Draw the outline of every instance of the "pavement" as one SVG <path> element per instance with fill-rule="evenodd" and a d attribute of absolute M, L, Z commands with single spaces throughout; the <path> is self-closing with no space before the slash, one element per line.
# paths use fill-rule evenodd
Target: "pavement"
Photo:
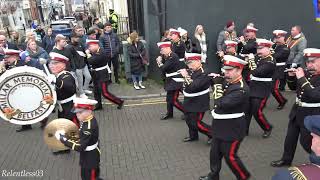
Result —
<path fill-rule="evenodd" d="M 131 85 L 126 85 L 126 88 L 117 88 L 114 84 L 109 88 L 113 93 L 123 97 L 127 97 L 124 108 L 120 110 L 106 101 L 103 111 L 94 112 L 100 127 L 100 144 L 102 152 L 101 159 L 101 177 L 105 180 L 197 180 L 200 175 L 206 175 L 209 171 L 209 155 L 210 147 L 206 143 L 207 138 L 202 134 L 199 141 L 190 143 L 183 143 L 182 139 L 188 134 L 186 123 L 180 119 L 182 113 L 174 111 L 174 119 L 160 122 L 159 118 L 166 108 L 165 99 L 160 96 L 163 91 L 161 86 L 146 82 L 147 90 L 135 91 Z M 18 126 L 0 120 L 0 179 L 28 179 L 65 180 L 80 180 L 79 155 L 76 151 L 68 155 L 62 155 L 54 156 L 43 140 L 43 132 L 39 127 L 39 123 L 34 125 L 32 130 L 16 134 L 15 130 Z M 283 93 L 289 100 L 288 105 L 281 111 L 276 110 L 276 104 L 274 98 L 269 99 L 265 110 L 266 116 L 275 127 L 270 138 L 266 139 L 261 138 L 262 131 L 253 119 L 251 126 L 250 134 L 242 143 L 239 150 L 240 157 L 251 173 L 253 180 L 270 180 L 272 176 L 278 169 L 270 167 L 270 161 L 279 159 L 282 153 L 288 120 L 288 116 L 291 106 L 294 102 L 295 95 L 292 91 Z M 308 156 L 298 143 L 294 164 L 308 162 Z M 224 161 L 221 172 L 221 180 L 231 180 L 235 178 Z M 25 177 L 11 176 L 3 176 L 9 172 L 30 172 L 38 172 L 39 177 L 31 176 Z M 157 97 L 152 97 L 145 99 L 131 98 L 144 95 L 146 92 L 160 95 Z M 211 123 L 210 113 L 206 112 L 204 122 Z M 49 119 L 55 119 L 57 114 L 53 114 Z"/>

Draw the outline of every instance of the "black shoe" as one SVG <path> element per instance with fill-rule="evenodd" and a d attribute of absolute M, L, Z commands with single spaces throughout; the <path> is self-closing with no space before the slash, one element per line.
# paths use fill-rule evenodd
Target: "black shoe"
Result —
<path fill-rule="evenodd" d="M 173 115 L 166 114 L 159 119 L 161 120 L 165 120 L 173 118 Z"/>
<path fill-rule="evenodd" d="M 201 176 L 200 175 L 199 180 L 210 180 L 208 176 Z"/>
<path fill-rule="evenodd" d="M 30 125 L 23 125 L 18 129 L 16 129 L 16 132 L 20 132 L 30 130 L 32 129 L 32 126 Z"/>
<path fill-rule="evenodd" d="M 267 138 L 271 135 L 272 129 L 271 127 L 270 130 L 264 131 L 263 135 L 262 136 L 263 138 Z"/>
<path fill-rule="evenodd" d="M 118 80 L 116 80 L 115 83 L 120 84 L 120 81 Z"/>
<path fill-rule="evenodd" d="M 117 109 L 122 109 L 124 103 L 123 99 L 119 105 L 118 105 Z"/>
<path fill-rule="evenodd" d="M 53 152 L 54 155 L 67 154 L 71 153 L 70 152 L 70 149 L 66 149 L 68 150 L 64 150 Z"/>
<path fill-rule="evenodd" d="M 279 110 L 283 109 L 287 102 L 287 101 L 286 99 L 284 103 L 278 105 L 277 109 Z"/>
<path fill-rule="evenodd" d="M 276 161 L 272 161 L 270 165 L 273 167 L 280 167 L 287 166 L 291 166 L 291 163 L 283 160 L 278 160 Z"/>
<path fill-rule="evenodd" d="M 112 80 L 108 80 L 108 84 L 112 84 Z"/>
<path fill-rule="evenodd" d="M 208 138 L 207 143 L 209 145 L 211 145 L 212 141 L 212 138 Z"/>
<path fill-rule="evenodd" d="M 188 142 L 197 141 L 199 139 L 197 138 L 193 138 L 187 137 L 183 139 L 183 142 Z"/>
<path fill-rule="evenodd" d="M 103 109 L 102 105 L 99 105 L 95 106 L 94 112 L 95 111 L 102 110 Z"/>

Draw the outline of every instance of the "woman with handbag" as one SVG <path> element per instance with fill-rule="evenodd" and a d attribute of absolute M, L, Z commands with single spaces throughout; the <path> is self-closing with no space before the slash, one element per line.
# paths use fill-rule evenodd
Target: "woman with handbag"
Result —
<path fill-rule="evenodd" d="M 143 44 L 139 39 L 138 33 L 134 31 L 129 36 L 127 40 L 129 44 L 128 48 L 128 52 L 130 60 L 131 73 L 133 84 L 133 85 L 136 90 L 145 89 L 145 86 L 142 85 L 142 74 L 145 70 L 145 65 L 148 64 L 148 61 L 146 57 L 146 51 Z M 137 80 L 138 78 L 138 82 Z"/>

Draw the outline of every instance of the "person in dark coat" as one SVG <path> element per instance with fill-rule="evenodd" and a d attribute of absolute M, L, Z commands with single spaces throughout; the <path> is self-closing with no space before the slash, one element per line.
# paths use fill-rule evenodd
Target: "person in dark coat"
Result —
<path fill-rule="evenodd" d="M 42 46 L 48 54 L 49 53 L 52 51 L 52 50 L 55 44 L 55 37 L 52 33 L 52 28 L 48 28 L 47 33 L 42 40 Z"/>
<path fill-rule="evenodd" d="M 17 46 L 14 44 L 7 41 L 7 39 L 5 35 L 0 35 L 0 50 L 1 52 L 5 50 L 6 49 L 10 49 L 19 50 Z M 0 53 L 0 60 L 1 62 L 4 58 L 4 53 Z"/>
<path fill-rule="evenodd" d="M 130 34 L 128 39 L 127 39 L 129 43 L 128 50 L 128 54 L 130 58 L 130 67 L 132 77 L 133 85 L 136 90 L 143 89 L 145 89 L 145 86 L 142 85 L 142 74 L 145 70 L 144 64 L 143 61 L 143 57 L 145 57 L 146 53 L 146 51 L 142 42 L 140 40 L 139 42 L 139 37 L 137 32 L 134 32 Z M 138 82 L 137 80 L 138 78 Z"/>

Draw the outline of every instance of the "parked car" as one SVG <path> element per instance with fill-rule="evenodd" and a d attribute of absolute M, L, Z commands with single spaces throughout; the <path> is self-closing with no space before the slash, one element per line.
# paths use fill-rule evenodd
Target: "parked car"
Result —
<path fill-rule="evenodd" d="M 69 40 L 72 32 L 73 24 L 68 20 L 62 20 L 60 21 L 53 21 L 50 25 L 51 29 L 52 27 L 52 32 L 54 35 L 61 34 L 69 38 Z"/>
<path fill-rule="evenodd" d="M 64 17 L 63 20 L 67 20 L 72 22 L 73 26 L 76 26 L 77 24 L 76 18 L 74 17 Z"/>

